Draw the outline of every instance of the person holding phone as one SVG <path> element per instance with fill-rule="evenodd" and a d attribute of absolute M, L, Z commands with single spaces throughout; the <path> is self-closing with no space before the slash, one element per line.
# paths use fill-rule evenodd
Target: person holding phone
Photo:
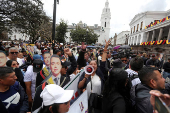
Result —
<path fill-rule="evenodd" d="M 170 95 L 166 94 L 162 94 L 160 91 L 156 90 L 151 90 L 149 93 L 151 94 L 150 101 L 151 105 L 153 106 L 154 112 L 155 113 L 160 113 L 158 112 L 159 110 L 157 112 L 157 108 L 155 106 L 156 100 L 157 102 L 156 98 L 160 99 L 157 101 L 161 101 L 160 105 L 161 104 L 160 106 L 162 107 L 162 110 L 166 110 L 162 112 L 164 112 L 168 111 L 166 112 L 170 111 L 170 109 L 166 107 L 169 106 L 170 106 Z M 161 113 L 161 111 L 159 112 Z"/>
<path fill-rule="evenodd" d="M 132 87 L 131 92 L 131 98 L 135 103 L 137 112 L 140 113 L 151 113 L 153 112 L 153 108 L 150 102 L 150 96 L 152 96 L 148 93 L 152 90 L 161 90 L 165 89 L 165 80 L 162 76 L 160 72 L 159 73 L 158 68 L 152 67 L 145 67 L 141 69 L 138 73 L 139 78 L 141 82 L 141 83 L 136 85 Z"/>

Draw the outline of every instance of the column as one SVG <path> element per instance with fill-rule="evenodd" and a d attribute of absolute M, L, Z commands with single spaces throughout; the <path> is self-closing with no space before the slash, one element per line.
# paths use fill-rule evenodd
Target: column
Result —
<path fill-rule="evenodd" d="M 169 27 L 169 31 L 167 39 L 168 41 L 170 38 L 170 29 Z"/>
<path fill-rule="evenodd" d="M 146 43 L 148 41 L 149 37 L 149 31 L 147 34 Z"/>
<path fill-rule="evenodd" d="M 160 28 L 159 37 L 158 36 L 158 41 L 161 40 L 163 32 L 163 28 Z"/>
<path fill-rule="evenodd" d="M 138 45 L 138 43 L 139 37 L 137 37 L 136 41 L 136 45 Z"/>
<path fill-rule="evenodd" d="M 155 34 L 155 30 L 153 30 L 152 39 L 151 41 L 154 41 Z"/>
<path fill-rule="evenodd" d="M 128 39 L 128 45 L 130 45 L 130 36 Z"/>

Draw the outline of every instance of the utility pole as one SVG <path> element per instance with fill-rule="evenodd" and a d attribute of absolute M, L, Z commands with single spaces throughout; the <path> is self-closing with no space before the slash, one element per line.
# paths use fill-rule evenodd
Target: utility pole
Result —
<path fill-rule="evenodd" d="M 55 46 L 55 40 L 54 42 L 55 37 L 55 33 L 56 25 L 56 14 L 57 2 L 59 5 L 59 0 L 54 0 L 54 4 L 53 13 L 53 23 L 52 36 L 52 46 L 53 50 Z"/>

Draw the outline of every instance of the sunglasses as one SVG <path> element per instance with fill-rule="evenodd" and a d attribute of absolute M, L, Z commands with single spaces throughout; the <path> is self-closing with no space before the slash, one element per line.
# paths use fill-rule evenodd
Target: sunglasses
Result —
<path fill-rule="evenodd" d="M 11 54 L 15 54 L 13 53 L 18 54 L 18 52 L 17 52 L 10 52 Z"/>
<path fill-rule="evenodd" d="M 122 62 L 126 61 L 125 62 L 128 60 L 121 60 Z"/>
<path fill-rule="evenodd" d="M 19 65 L 19 63 L 15 63 L 17 64 L 11 64 L 14 66 Z"/>

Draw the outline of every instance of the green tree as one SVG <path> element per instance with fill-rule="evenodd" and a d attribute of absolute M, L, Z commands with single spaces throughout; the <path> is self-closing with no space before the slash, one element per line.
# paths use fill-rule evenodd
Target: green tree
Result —
<path fill-rule="evenodd" d="M 77 26 L 75 30 L 71 30 L 71 37 L 72 41 L 79 43 L 84 42 L 86 42 L 88 44 L 96 43 L 97 39 L 98 41 L 99 34 L 98 36 L 95 32 L 94 34 L 94 30 L 89 28 L 85 29 L 84 29 L 79 26 Z"/>
<path fill-rule="evenodd" d="M 46 16 L 45 12 L 43 10 L 43 3 L 40 1 L 42 0 L 1 0 L 0 9 L 0 36 L 4 30 L 8 32 L 8 34 L 11 30 L 11 28 L 15 28 L 21 32 L 21 33 L 25 33 L 29 35 L 32 39 L 32 43 L 33 42 L 39 37 L 38 35 L 38 31 L 40 27 L 40 25 L 44 22 L 49 22 L 50 18 Z"/>
<path fill-rule="evenodd" d="M 60 43 L 65 43 L 65 41 L 66 43 L 65 38 L 67 38 L 66 36 L 67 28 L 68 26 L 66 21 L 65 23 L 65 21 L 61 19 L 60 23 L 61 24 L 57 25 L 56 30 L 55 40 Z"/>

